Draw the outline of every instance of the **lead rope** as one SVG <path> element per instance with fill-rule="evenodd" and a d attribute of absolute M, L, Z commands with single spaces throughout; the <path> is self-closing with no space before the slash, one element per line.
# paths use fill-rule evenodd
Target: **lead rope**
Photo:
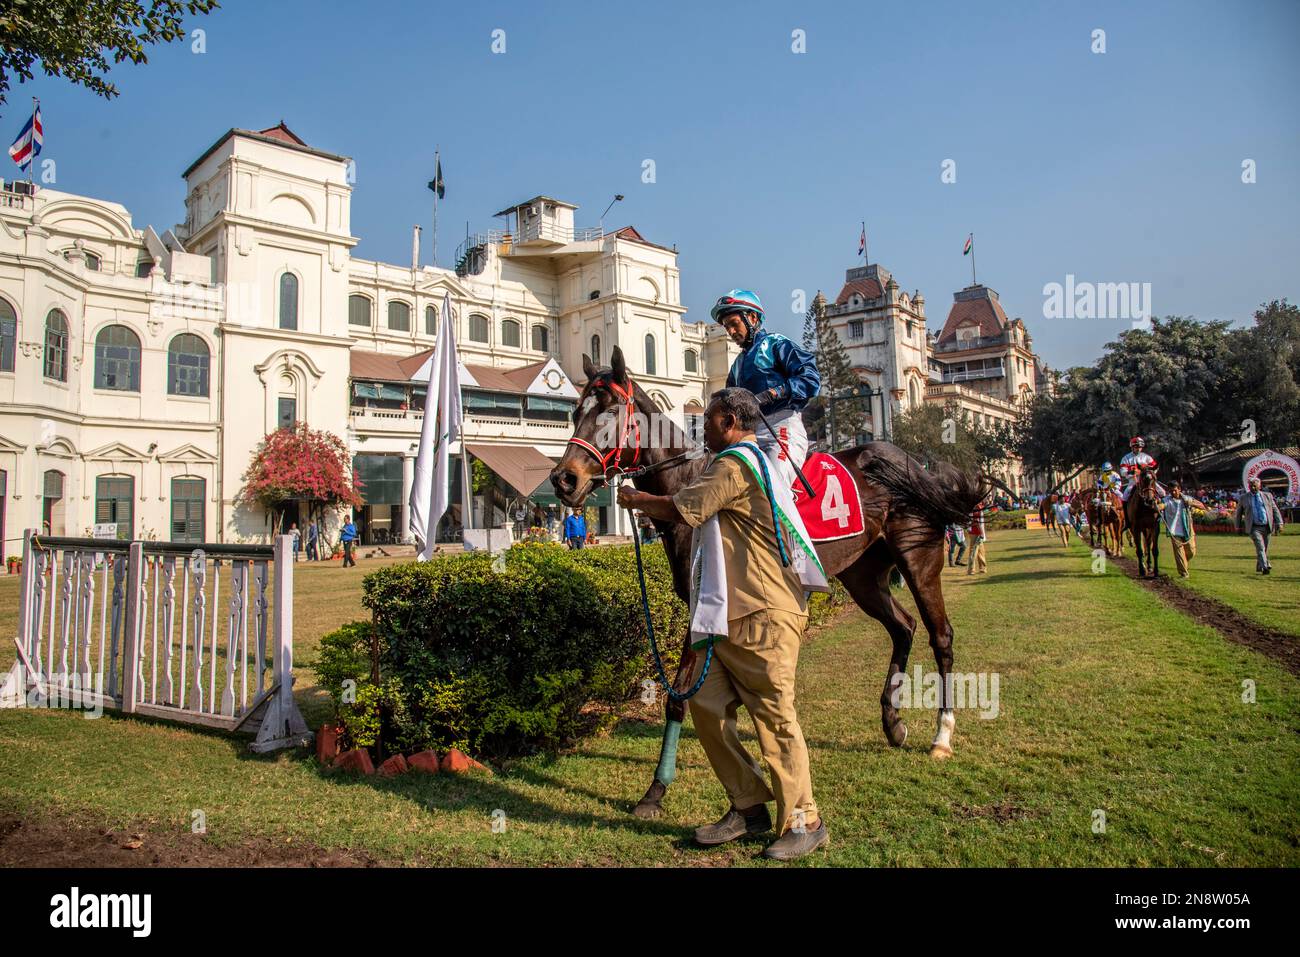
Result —
<path fill-rule="evenodd" d="M 713 642 L 709 642 L 702 671 L 698 679 L 690 689 L 684 693 L 675 690 L 668 679 L 661 655 L 657 645 L 649 604 L 642 556 L 639 526 L 633 520 L 633 538 L 642 603 L 651 650 L 660 681 L 671 699 L 681 701 L 689 700 L 700 690 L 709 671 L 713 655 Z"/>

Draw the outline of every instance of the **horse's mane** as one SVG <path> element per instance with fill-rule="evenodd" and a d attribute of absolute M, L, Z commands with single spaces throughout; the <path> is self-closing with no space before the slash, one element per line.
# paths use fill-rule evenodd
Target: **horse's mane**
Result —
<path fill-rule="evenodd" d="M 946 525 L 967 523 L 974 508 L 989 495 L 992 485 L 987 477 L 964 472 L 941 460 L 935 460 L 928 471 L 921 463 L 889 443 L 875 442 L 863 447 L 857 458 L 857 465 L 867 479 L 885 490 L 897 510 L 920 515 L 933 528 L 941 532 Z"/>

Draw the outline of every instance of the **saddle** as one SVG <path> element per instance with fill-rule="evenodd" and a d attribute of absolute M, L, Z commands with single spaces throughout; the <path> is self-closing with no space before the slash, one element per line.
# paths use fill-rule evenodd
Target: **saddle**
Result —
<path fill-rule="evenodd" d="M 826 453 L 814 452 L 808 456 L 801 469 L 815 493 L 810 499 L 797 477 L 792 487 L 796 506 L 813 542 L 822 542 L 852 537 L 864 531 L 864 520 L 856 482 L 846 466 L 836 458 Z"/>

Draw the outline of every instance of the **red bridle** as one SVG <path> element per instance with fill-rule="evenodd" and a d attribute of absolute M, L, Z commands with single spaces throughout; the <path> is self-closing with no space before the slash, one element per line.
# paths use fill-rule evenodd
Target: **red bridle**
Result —
<path fill-rule="evenodd" d="M 622 464 L 623 451 L 630 437 L 634 438 L 632 449 L 632 455 L 628 468 L 635 468 L 640 458 L 641 444 L 640 422 L 637 416 L 633 385 L 629 377 L 626 391 L 611 379 L 604 382 L 613 392 L 621 398 L 625 419 L 618 444 L 608 451 L 603 453 L 592 444 L 576 436 L 570 437 L 569 443 L 576 445 L 590 453 L 600 462 L 604 478 L 608 481 L 611 469 L 617 474 L 626 471 Z"/>

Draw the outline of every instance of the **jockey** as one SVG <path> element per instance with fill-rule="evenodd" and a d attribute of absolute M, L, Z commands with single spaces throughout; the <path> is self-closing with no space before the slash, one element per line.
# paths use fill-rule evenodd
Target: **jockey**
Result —
<path fill-rule="evenodd" d="M 1138 481 L 1139 468 L 1144 466 L 1154 473 L 1158 468 L 1156 460 L 1150 455 L 1144 451 L 1146 441 L 1140 436 L 1135 436 L 1130 441 L 1130 452 L 1123 456 L 1120 463 L 1120 474 L 1127 482 L 1122 495 L 1123 500 L 1127 502 Z M 1165 489 L 1157 482 L 1157 492 L 1162 498 L 1167 494 Z"/>
<path fill-rule="evenodd" d="M 726 381 L 728 387 L 742 387 L 753 393 L 780 441 L 761 422 L 756 431 L 758 445 L 776 461 L 788 488 L 796 482 L 795 466 L 803 466 L 807 453 L 808 442 L 801 411 L 819 392 L 820 376 L 813 356 L 786 337 L 760 328 L 765 314 L 759 297 L 750 290 L 734 289 L 719 299 L 711 310 L 712 318 L 723 325 L 731 339 L 743 349 L 733 364 Z"/>
<path fill-rule="evenodd" d="M 1112 463 L 1108 460 L 1102 464 L 1101 471 L 1096 482 L 1097 489 L 1100 491 L 1117 491 L 1122 479 L 1119 473 L 1115 471 Z"/>

